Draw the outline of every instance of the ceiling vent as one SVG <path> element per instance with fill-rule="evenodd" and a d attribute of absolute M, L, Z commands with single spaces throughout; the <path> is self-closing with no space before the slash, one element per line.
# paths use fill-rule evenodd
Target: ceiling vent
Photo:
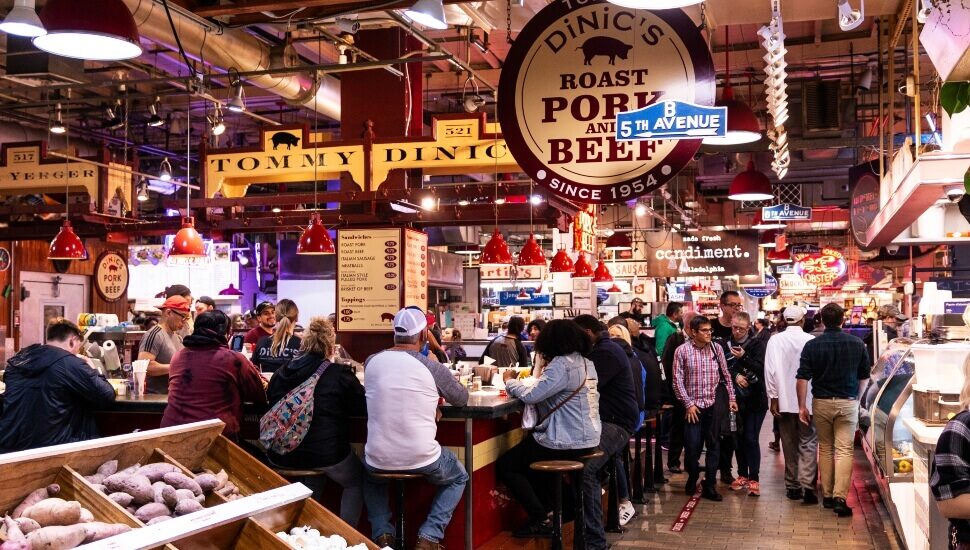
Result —
<path fill-rule="evenodd" d="M 73 59 L 46 53 L 34 47 L 29 38 L 16 36 L 7 34 L 6 74 L 0 76 L 4 79 L 28 87 L 43 87 L 64 84 L 80 84 L 85 82 L 83 60 Z"/>
<path fill-rule="evenodd" d="M 837 131 L 841 129 L 840 87 L 840 81 L 827 81 L 817 80 L 804 83 L 802 87 L 803 101 L 804 133 L 816 133 Z"/>

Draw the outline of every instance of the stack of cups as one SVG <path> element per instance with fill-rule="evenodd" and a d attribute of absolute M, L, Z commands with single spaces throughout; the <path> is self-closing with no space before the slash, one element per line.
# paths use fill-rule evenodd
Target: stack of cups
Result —
<path fill-rule="evenodd" d="M 135 383 L 135 396 L 143 396 L 145 392 L 147 369 L 150 360 L 137 360 L 132 363 L 134 381 Z"/>

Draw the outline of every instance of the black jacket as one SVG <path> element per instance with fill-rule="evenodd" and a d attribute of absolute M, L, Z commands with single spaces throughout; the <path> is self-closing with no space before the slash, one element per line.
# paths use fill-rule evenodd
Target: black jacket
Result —
<path fill-rule="evenodd" d="M 4 376 L 6 387 L 0 419 L 0 452 L 9 452 L 92 439 L 99 436 L 93 412 L 112 403 L 115 398 L 114 390 L 104 377 L 81 359 L 66 351 L 52 346 L 36 344 L 25 348 L 9 360 Z"/>
<path fill-rule="evenodd" d="M 278 354 L 273 354 L 271 349 L 272 345 L 273 336 L 266 336 L 260 339 L 252 355 L 252 363 L 262 372 L 275 372 L 290 362 L 299 352 L 301 344 L 301 339 L 295 335 L 290 337 L 286 344 Z"/>
<path fill-rule="evenodd" d="M 686 337 L 682 331 L 677 331 L 667 339 L 661 359 L 662 368 L 666 379 L 664 386 L 663 401 L 666 404 L 671 404 L 675 409 L 682 408 L 681 401 L 677 398 L 673 388 L 673 373 L 672 368 L 674 360 L 674 356 L 677 348 L 686 342 Z"/>
<path fill-rule="evenodd" d="M 623 338 L 611 338 L 611 340 L 619 346 L 623 350 L 627 357 L 630 364 L 631 374 L 633 379 L 637 405 L 640 412 L 644 411 L 643 375 L 641 363 L 633 348 Z"/>
<path fill-rule="evenodd" d="M 306 437 L 294 451 L 285 455 L 270 453 L 270 461 L 281 466 L 293 468 L 317 468 L 334 465 L 346 458 L 351 451 L 349 436 L 352 416 L 366 417 L 366 403 L 364 389 L 356 377 L 352 367 L 339 364 L 330 364 L 315 386 L 313 419 Z M 274 373 L 269 384 L 267 394 L 270 407 L 275 405 L 290 391 L 308 379 L 325 359 L 319 354 L 301 354 L 284 367 Z"/>
<path fill-rule="evenodd" d="M 637 404 L 636 393 L 629 361 L 623 350 L 610 339 L 607 333 L 603 332 L 587 357 L 594 363 L 598 379 L 597 384 L 600 400 L 600 421 L 615 424 L 632 433 L 636 431 L 639 420 L 639 410 Z"/>
<path fill-rule="evenodd" d="M 739 400 L 739 406 L 752 411 L 766 412 L 769 407 L 765 383 L 765 357 L 768 338 L 756 336 L 749 338 L 742 346 L 745 352 L 741 359 L 735 359 L 728 349 L 722 347 L 731 374 L 735 377 L 744 371 L 750 371 L 758 377 L 758 383 L 750 385 L 747 392 L 747 397 Z"/>
<path fill-rule="evenodd" d="M 655 352 L 655 343 L 653 339 L 642 337 L 634 341 L 633 348 L 643 366 L 646 370 L 647 376 L 644 397 L 644 410 L 648 412 L 648 418 L 653 414 L 649 411 L 656 411 L 660 409 L 664 401 L 665 385 L 660 363 Z"/>

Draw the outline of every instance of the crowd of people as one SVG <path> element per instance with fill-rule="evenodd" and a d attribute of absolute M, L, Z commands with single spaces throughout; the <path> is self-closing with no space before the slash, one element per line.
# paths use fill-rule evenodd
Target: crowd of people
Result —
<path fill-rule="evenodd" d="M 600 495 L 607 465 L 615 464 L 621 525 L 636 516 L 621 458 L 647 419 L 659 419 L 658 443 L 667 446 L 667 470 L 674 475 L 686 471 L 685 493 L 721 501 L 718 482 L 752 497 L 760 496 L 761 427 L 770 412 L 784 457 L 786 497 L 817 505 L 820 472 L 822 505 L 843 517 L 853 513 L 846 502 L 861 381 L 868 379 L 871 361 L 864 342 L 841 331 L 846 312 L 832 303 L 818 312 L 825 330 L 815 337 L 805 330 L 806 310 L 795 305 L 784 310 L 777 327 L 748 315 L 738 292 L 726 291 L 720 297 L 720 315 L 712 319 L 687 311 L 683 304 L 672 302 L 652 322 L 652 335 L 643 327 L 642 301 L 606 323 L 591 315 L 549 321 L 509 318 L 506 331 L 488 344 L 484 352 L 502 372 L 507 393 L 534 411 L 526 438 L 499 459 L 496 473 L 527 513 L 528 521 L 513 533 L 519 538 L 551 535 L 549 478 L 530 474 L 530 464 L 539 460 L 586 460 L 582 492 L 587 548 L 607 549 Z M 394 530 L 385 481 L 371 474 L 386 472 L 417 473 L 439 488 L 419 533 L 418 549 L 438 548 L 469 477 L 455 455 L 436 441 L 441 402 L 464 407 L 470 394 L 446 365 L 466 356 L 458 331 L 442 332 L 431 313 L 411 307 L 398 311 L 392 321 L 393 346 L 366 359 L 366 386 L 362 385 L 339 351 L 332 321 L 317 317 L 301 328 L 298 305 L 289 300 L 257 304 L 242 340 L 252 348 L 251 358 L 229 347 L 238 324 L 204 297 L 194 300 L 186 287 L 167 288 L 158 323 L 145 334 L 137 358 L 148 361 L 148 391 L 169 394 L 162 427 L 219 417 L 229 438 L 239 438 L 243 403 L 285 404 L 310 381 L 314 403 L 312 422 L 293 449 L 268 448 L 267 461 L 282 467 L 320 470 L 343 488 L 340 517 L 357 526 L 365 507 L 375 543 L 391 546 Z M 115 399 L 112 387 L 76 355 L 84 335 L 72 322 L 58 318 L 48 327 L 47 344 L 23 349 L 8 363 L 4 411 L 0 421 L 0 451 L 24 449 L 97 437 L 92 411 Z M 362 457 L 350 448 L 349 418 L 367 415 L 368 431 Z M 52 430 L 35 430 L 37 402 Z"/>

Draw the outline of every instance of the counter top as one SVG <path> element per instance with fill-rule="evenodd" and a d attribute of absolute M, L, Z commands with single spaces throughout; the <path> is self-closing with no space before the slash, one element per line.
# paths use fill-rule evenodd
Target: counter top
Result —
<path fill-rule="evenodd" d="M 910 430 L 917 441 L 922 444 L 935 447 L 944 428 L 943 426 L 929 426 L 917 418 L 903 418 L 903 422 Z"/>

